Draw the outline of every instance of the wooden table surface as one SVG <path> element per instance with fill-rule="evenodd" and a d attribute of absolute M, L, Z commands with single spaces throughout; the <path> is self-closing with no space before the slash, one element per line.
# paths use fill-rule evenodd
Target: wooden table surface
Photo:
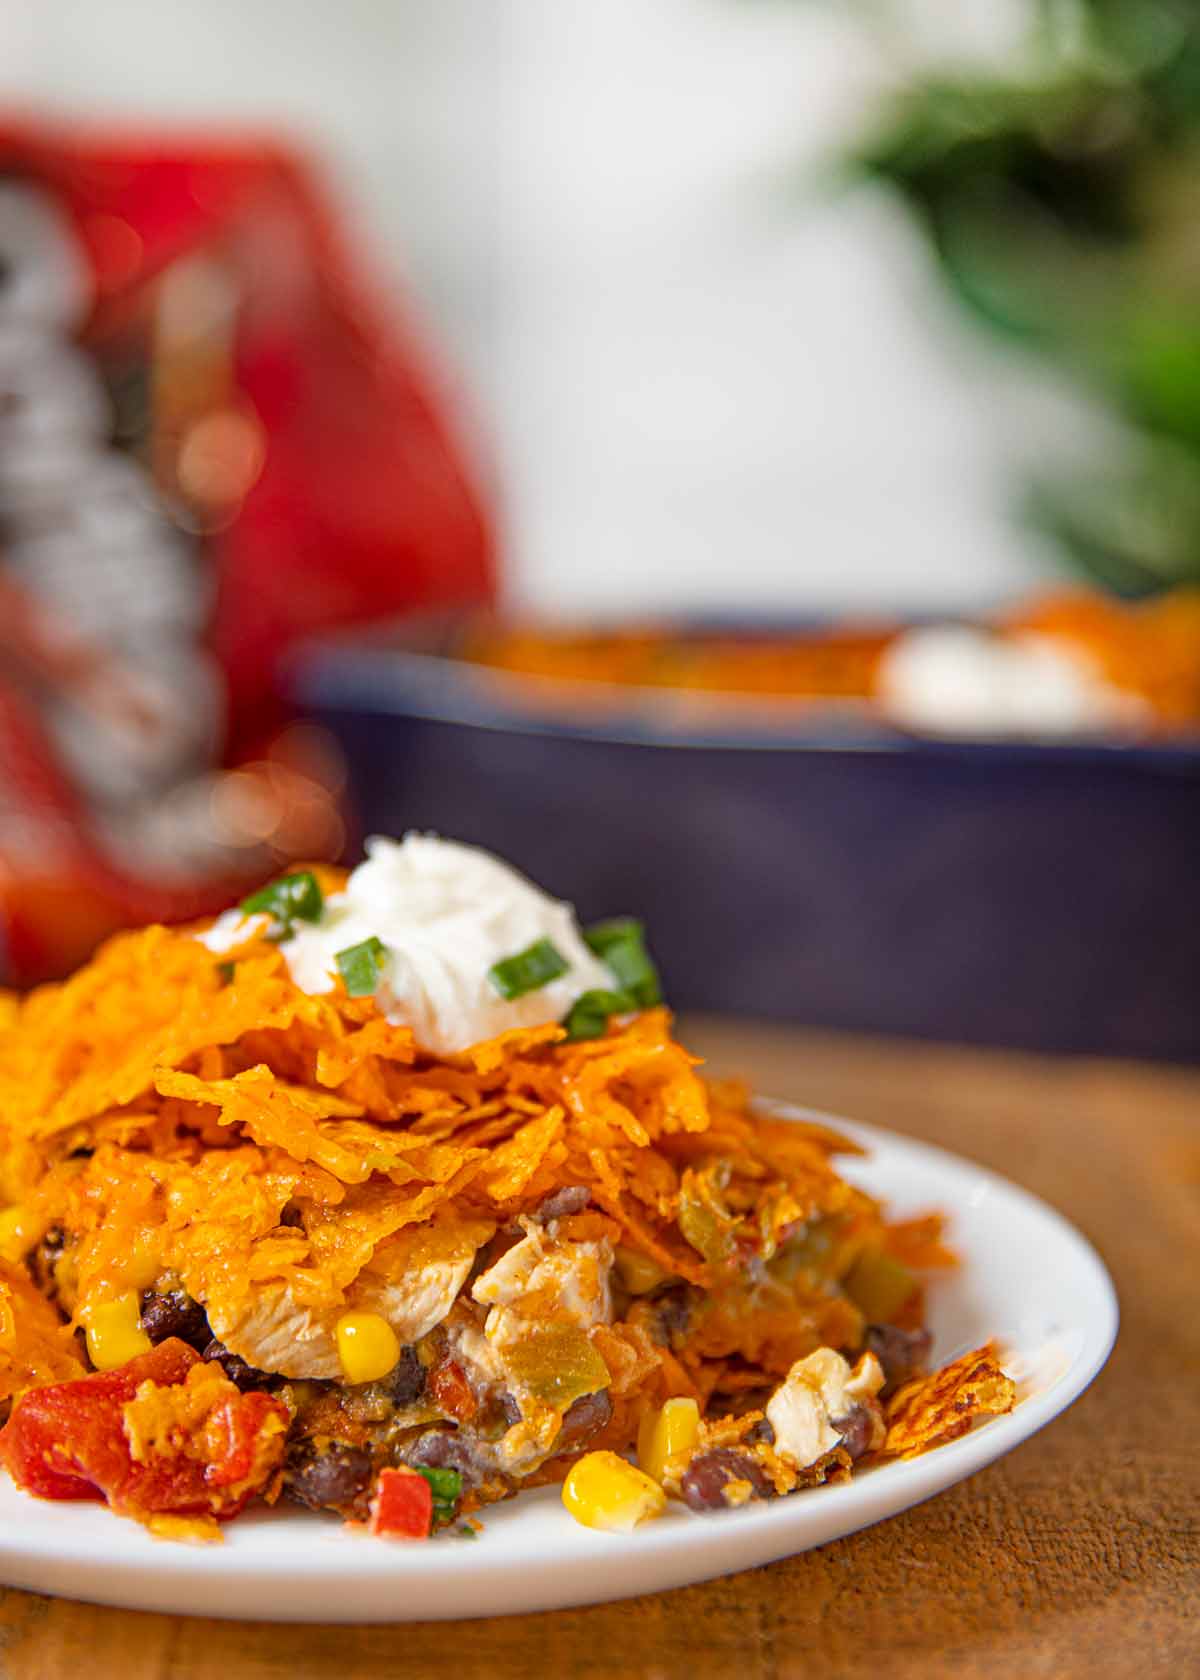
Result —
<path fill-rule="evenodd" d="M 1124 1312 L 1121 1336 L 1107 1369 L 1069 1413 L 999 1463 L 911 1512 L 819 1550 L 723 1580 L 624 1603 L 545 1615 L 398 1627 L 287 1627 L 136 1614 L 7 1591 L 0 1599 L 0 1674 L 7 1680 L 61 1680 L 65 1676 L 214 1680 L 379 1676 L 637 1676 L 649 1680 L 778 1680 L 832 1676 L 972 1680 L 981 1676 L 1200 1676 L 1200 1073 L 1103 1062 L 1066 1062 L 699 1020 L 680 1031 L 722 1071 L 746 1071 L 761 1090 L 874 1122 L 955 1149 L 1014 1178 L 1055 1204 L 1093 1240 L 1113 1272 Z"/>

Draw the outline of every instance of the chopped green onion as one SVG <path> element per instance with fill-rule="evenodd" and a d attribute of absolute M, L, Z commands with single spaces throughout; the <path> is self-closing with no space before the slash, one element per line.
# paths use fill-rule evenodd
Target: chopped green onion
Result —
<path fill-rule="evenodd" d="M 236 965 L 233 961 L 222 961 L 216 964 L 216 970 L 220 985 L 224 987 L 232 983 L 234 977 Z"/>
<path fill-rule="evenodd" d="M 655 966 L 647 951 L 643 925 L 634 918 L 616 918 L 593 925 L 583 934 L 588 945 L 613 973 L 621 988 L 632 996 L 636 1007 L 644 1009 L 653 1007 L 662 1001 L 661 983 Z"/>
<path fill-rule="evenodd" d="M 273 919 L 269 937 L 279 940 L 290 938 L 297 920 L 317 922 L 323 911 L 323 894 L 316 878 L 309 870 L 284 876 L 242 900 L 240 907 L 244 914 L 267 914 Z"/>
<path fill-rule="evenodd" d="M 462 1479 L 460 1471 L 450 1468 L 436 1468 L 417 1466 L 417 1471 L 429 1484 L 436 1501 L 449 1502 L 460 1497 L 462 1489 Z"/>
<path fill-rule="evenodd" d="M 598 1038 L 605 1033 L 610 1015 L 630 1012 L 638 1006 L 630 993 L 596 989 L 583 993 L 572 1007 L 564 1021 L 569 1041 Z"/>
<path fill-rule="evenodd" d="M 518 953 L 494 964 L 488 971 L 488 978 L 504 1000 L 513 1000 L 542 987 L 568 971 L 569 965 L 551 941 L 543 938 Z"/>
<path fill-rule="evenodd" d="M 347 994 L 352 997 L 368 996 L 375 992 L 380 973 L 388 955 L 387 948 L 376 936 L 372 935 L 362 942 L 336 953 L 335 961 L 344 982 Z"/>
<path fill-rule="evenodd" d="M 611 945 L 633 937 L 644 938 L 644 926 L 638 919 L 630 917 L 617 917 L 595 923 L 584 929 L 584 938 L 590 949 L 603 959 Z"/>
<path fill-rule="evenodd" d="M 462 1475 L 458 1470 L 417 1466 L 415 1471 L 430 1484 L 432 1496 L 432 1516 L 435 1524 L 451 1522 L 456 1515 L 462 1489 Z"/>

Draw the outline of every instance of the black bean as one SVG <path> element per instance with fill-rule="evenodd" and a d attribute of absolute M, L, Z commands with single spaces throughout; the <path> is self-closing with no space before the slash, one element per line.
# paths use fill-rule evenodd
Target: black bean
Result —
<path fill-rule="evenodd" d="M 432 1430 L 421 1436 L 403 1452 L 403 1460 L 412 1467 L 459 1470 L 465 1486 L 479 1479 L 480 1468 L 467 1442 L 455 1430 Z"/>
<path fill-rule="evenodd" d="M 591 1198 L 590 1188 L 583 1185 L 571 1185 L 562 1188 L 552 1194 L 542 1202 L 533 1216 L 544 1223 L 581 1212 L 589 1205 Z"/>
<path fill-rule="evenodd" d="M 203 1360 L 218 1364 L 228 1379 L 242 1392 L 265 1388 L 275 1383 L 278 1379 L 251 1366 L 243 1359 L 225 1347 L 219 1340 L 213 1339 L 202 1350 Z"/>
<path fill-rule="evenodd" d="M 488 1270 L 507 1252 L 525 1237 L 523 1230 L 514 1223 L 499 1229 L 488 1242 L 477 1251 L 465 1285 L 464 1290 L 468 1291 L 474 1280 Z"/>
<path fill-rule="evenodd" d="M 180 1287 L 160 1293 L 152 1290 L 142 1291 L 139 1325 L 154 1345 L 172 1338 L 180 1339 L 199 1352 L 203 1351 L 213 1338 L 204 1308 Z"/>
<path fill-rule="evenodd" d="M 564 1415 L 562 1425 L 554 1445 L 554 1452 L 564 1452 L 576 1448 L 607 1425 L 612 1416 L 612 1404 L 607 1388 L 584 1396 L 573 1402 Z"/>
<path fill-rule="evenodd" d="M 841 1444 L 853 1460 L 859 1458 L 870 1446 L 875 1426 L 875 1415 L 865 1406 L 855 1405 L 845 1417 L 831 1420 L 832 1426 L 841 1437 Z"/>
<path fill-rule="evenodd" d="M 926 1328 L 909 1331 L 893 1325 L 868 1325 L 865 1336 L 865 1349 L 878 1359 L 886 1379 L 884 1393 L 890 1392 L 915 1376 L 922 1375 L 926 1371 L 932 1344 L 932 1333 Z"/>
<path fill-rule="evenodd" d="M 492 1443 L 500 1440 L 510 1428 L 521 1421 L 521 1413 L 518 1403 L 510 1393 L 505 1391 L 487 1397 L 471 1423 L 472 1435 L 483 1442 Z"/>
<path fill-rule="evenodd" d="M 668 1345 L 676 1345 L 685 1335 L 691 1319 L 691 1305 L 686 1287 L 679 1286 L 667 1291 L 655 1303 L 662 1341 Z"/>
<path fill-rule="evenodd" d="M 313 1509 L 348 1506 L 366 1487 L 371 1477 L 372 1463 L 369 1452 L 335 1440 L 320 1449 L 313 1441 L 299 1441 L 289 1449 L 284 1478 L 285 1489 L 290 1498 Z"/>
<path fill-rule="evenodd" d="M 65 1250 L 66 1238 L 64 1231 L 59 1226 L 52 1226 L 27 1258 L 27 1267 L 39 1289 L 52 1297 L 56 1291 L 55 1266 Z"/>
<path fill-rule="evenodd" d="M 424 1391 L 426 1383 L 426 1371 L 412 1345 L 402 1347 L 399 1361 L 390 1374 L 385 1380 L 390 1398 L 397 1407 L 408 1406 L 418 1400 Z"/>
<path fill-rule="evenodd" d="M 732 1481 L 745 1481 L 751 1484 L 751 1499 L 769 1498 L 774 1490 L 763 1469 L 749 1455 L 732 1448 L 723 1447 L 713 1449 L 694 1458 L 681 1479 L 680 1490 L 688 1507 L 698 1511 L 722 1508 L 726 1505 L 725 1490 Z"/>
<path fill-rule="evenodd" d="M 776 1438 L 774 1429 L 769 1419 L 764 1416 L 749 1430 L 744 1438 L 746 1445 L 761 1442 L 773 1446 Z"/>

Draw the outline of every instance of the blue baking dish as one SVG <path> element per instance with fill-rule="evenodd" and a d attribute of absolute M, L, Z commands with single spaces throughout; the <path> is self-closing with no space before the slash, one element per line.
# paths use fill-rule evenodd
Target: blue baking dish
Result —
<path fill-rule="evenodd" d="M 628 911 L 644 917 L 674 1006 L 790 1020 L 807 1025 L 1049 1050 L 1200 1061 L 1200 745 L 965 743 L 911 738 L 849 711 L 809 711 L 782 724 L 738 710 L 700 716 L 676 695 L 614 688 L 601 710 L 565 706 L 538 680 L 477 667 L 376 635 L 308 647 L 291 670 L 296 699 L 341 742 L 365 833 L 427 829 L 493 848 L 578 909 L 585 920 Z"/>

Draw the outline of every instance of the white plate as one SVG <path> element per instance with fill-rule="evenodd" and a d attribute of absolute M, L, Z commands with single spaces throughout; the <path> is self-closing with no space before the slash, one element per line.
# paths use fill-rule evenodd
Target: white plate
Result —
<path fill-rule="evenodd" d="M 536 1490 L 484 1514 L 484 1533 L 473 1543 L 450 1537 L 428 1543 L 376 1540 L 295 1508 L 247 1514 L 228 1526 L 224 1545 L 200 1546 L 154 1540 L 136 1524 L 90 1504 L 57 1504 L 31 1499 L 0 1476 L 0 1580 L 17 1587 L 138 1609 L 215 1616 L 326 1622 L 422 1620 L 539 1611 L 666 1589 L 747 1568 L 829 1542 L 911 1507 L 1015 1448 L 1069 1405 L 1100 1371 L 1115 1338 L 1119 1312 L 1111 1280 L 1092 1248 L 1063 1218 L 1032 1196 L 964 1159 L 878 1129 L 836 1121 L 830 1122 L 871 1149 L 869 1158 L 845 1162 L 845 1175 L 885 1198 L 898 1215 L 940 1207 L 951 1215 L 952 1239 L 964 1258 L 962 1269 L 929 1290 L 936 1358 L 941 1361 L 995 1336 L 1022 1394 L 1015 1411 L 915 1460 L 886 1464 L 845 1483 L 727 1512 L 697 1516 L 675 1503 L 666 1516 L 625 1537 L 582 1529 L 563 1510 L 556 1487 Z"/>

